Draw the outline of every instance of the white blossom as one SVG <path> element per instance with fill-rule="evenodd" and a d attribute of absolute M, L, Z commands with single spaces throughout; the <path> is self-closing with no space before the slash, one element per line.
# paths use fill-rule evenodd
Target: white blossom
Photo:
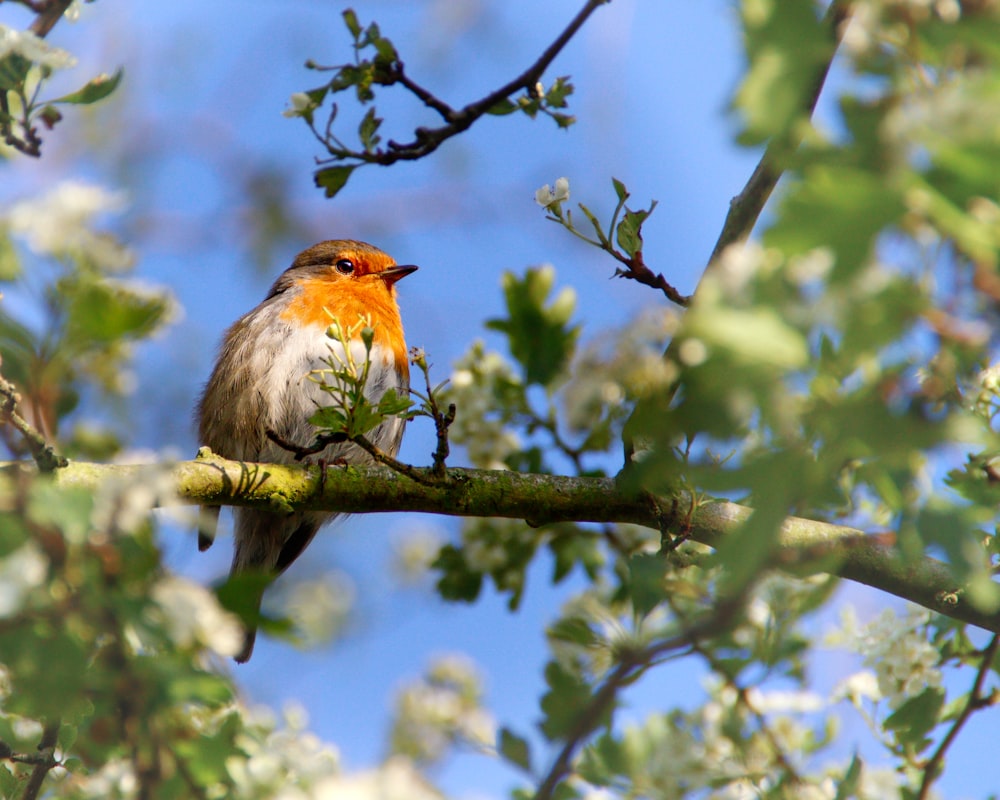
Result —
<path fill-rule="evenodd" d="M 291 118 L 306 116 L 318 106 L 306 92 L 294 92 L 289 99 L 290 107 L 282 112 L 284 117 Z"/>
<path fill-rule="evenodd" d="M 104 270 L 121 271 L 130 268 L 134 261 L 133 253 L 110 234 L 92 230 L 95 217 L 103 214 L 120 212 L 127 204 L 124 192 L 111 192 L 99 186 L 76 181 L 66 181 L 40 197 L 15 203 L 6 213 L 6 221 L 12 233 L 25 239 L 29 247 L 36 253 L 61 257 L 71 256 L 85 258 Z"/>
<path fill-rule="evenodd" d="M 295 622 L 296 626 L 309 642 L 315 643 L 331 641 L 347 625 L 356 595 L 354 584 L 344 572 L 329 573 L 320 580 L 298 581 L 289 590 L 284 605 L 285 614 Z"/>
<path fill-rule="evenodd" d="M 173 505 L 177 502 L 176 481 L 168 464 L 157 464 L 138 470 L 127 478 L 109 478 L 102 483 L 96 494 L 91 514 L 92 536 L 103 536 L 113 532 L 133 533 L 149 521 L 152 510 L 157 507 Z"/>
<path fill-rule="evenodd" d="M 394 756 L 375 769 L 330 778 L 318 784 L 312 794 L 313 800 L 440 800 L 442 796 L 421 774 L 409 758 Z"/>
<path fill-rule="evenodd" d="M 405 534 L 392 537 L 393 553 L 392 570 L 404 584 L 415 584 L 425 578 L 432 564 L 437 557 L 444 542 L 444 535 L 441 529 L 428 525 L 422 524 L 409 529 Z"/>
<path fill-rule="evenodd" d="M 421 762 L 432 762 L 440 759 L 451 745 L 463 743 L 481 750 L 491 750 L 496 740 L 496 723 L 491 713 L 481 705 L 483 692 L 481 677 L 472 661 L 461 655 L 440 656 L 433 661 L 424 677 L 403 687 L 398 696 L 392 734 L 393 752 Z"/>
<path fill-rule="evenodd" d="M 20 31 L 5 25 L 0 24 L 0 59 L 5 58 L 11 54 L 16 54 L 30 61 L 53 70 L 69 68 L 75 66 L 77 62 L 76 57 L 64 50 L 53 46 L 30 31 Z"/>
<path fill-rule="evenodd" d="M 198 583 L 176 576 L 169 576 L 158 581 L 151 591 L 151 596 L 159 605 L 170 636 L 178 646 L 186 648 L 201 645 L 206 646 L 223 656 L 234 656 L 242 647 L 244 634 L 242 625 L 237 617 L 220 606 L 215 595 Z"/>
<path fill-rule="evenodd" d="M 519 386 L 520 382 L 509 362 L 497 352 L 486 351 L 482 342 L 477 340 L 466 354 L 457 361 L 452 375 L 447 400 L 456 404 L 458 413 L 449 431 L 451 442 L 464 445 L 472 466 L 484 469 L 507 469 L 504 459 L 521 447 L 520 439 L 496 410 L 497 398 L 509 387 Z"/>
<path fill-rule="evenodd" d="M 48 568 L 48 560 L 38 545 L 32 541 L 28 541 L 17 549 L 0 559 L 0 618 L 9 617 L 19 612 L 28 592 L 40 585 L 46 579 Z"/>
<path fill-rule="evenodd" d="M 886 608 L 875 620 L 864 626 L 859 626 L 852 608 L 847 606 L 842 615 L 841 630 L 826 638 L 832 643 L 846 646 L 863 656 L 863 665 L 875 673 L 878 695 L 887 699 L 890 709 L 895 709 L 908 699 L 922 693 L 925 689 L 941 686 L 942 677 L 939 667 L 940 654 L 927 639 L 922 629 L 928 623 L 929 611 L 910 608 L 902 618 L 891 608 Z"/>
<path fill-rule="evenodd" d="M 547 208 L 555 206 L 557 209 L 560 204 L 568 199 L 570 195 L 569 188 L 569 182 L 567 178 L 563 177 L 556 180 L 554 189 L 547 184 L 539 188 L 535 193 L 535 200 L 538 205 Z"/>

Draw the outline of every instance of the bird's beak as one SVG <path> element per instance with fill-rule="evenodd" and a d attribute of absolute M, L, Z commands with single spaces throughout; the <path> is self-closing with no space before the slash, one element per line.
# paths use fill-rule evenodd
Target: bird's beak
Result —
<path fill-rule="evenodd" d="M 416 271 L 418 267 L 414 265 L 398 265 L 378 272 L 378 276 L 384 280 L 388 286 L 392 286 L 399 280 Z"/>

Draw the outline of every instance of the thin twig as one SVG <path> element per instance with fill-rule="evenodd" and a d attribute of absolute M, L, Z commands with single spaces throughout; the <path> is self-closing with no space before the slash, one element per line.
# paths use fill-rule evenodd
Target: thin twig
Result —
<path fill-rule="evenodd" d="M 726 247 L 747 237 L 755 225 L 774 188 L 784 172 L 784 167 L 779 164 L 781 154 L 794 150 L 799 144 L 800 136 L 793 132 L 789 137 L 771 140 L 750 178 L 742 190 L 732 201 L 721 231 L 709 259 L 709 270 L 717 260 Z M 833 40 L 830 58 L 825 61 L 814 76 L 812 88 L 803 111 L 811 117 L 821 93 L 851 10 L 850 0 L 833 0 L 825 13 L 824 22 L 830 29 Z"/>
<path fill-rule="evenodd" d="M 350 442 L 358 446 L 371 456 L 373 460 L 423 485 L 435 485 L 440 484 L 443 476 L 437 476 L 399 461 L 376 446 L 362 435 L 350 437 L 340 432 L 317 435 L 312 444 L 304 446 L 289 441 L 271 429 L 266 429 L 266 437 L 283 449 L 293 454 L 297 460 L 322 452 L 331 444 Z"/>
<path fill-rule="evenodd" d="M 14 386 L 0 375 L 0 422 L 9 422 L 22 436 L 40 471 L 44 473 L 51 472 L 58 468 L 64 467 L 69 463 L 66 458 L 56 453 L 52 447 L 48 445 L 41 433 L 28 423 L 16 410 L 20 398 Z"/>
<path fill-rule="evenodd" d="M 332 147 L 325 143 L 334 158 L 318 162 L 322 164 L 353 158 L 362 163 L 375 163 L 385 166 L 404 160 L 416 160 L 428 155 L 449 139 L 465 131 L 500 102 L 520 90 L 532 91 L 548 67 L 596 9 L 611 0 L 587 0 L 584 6 L 540 57 L 522 73 L 498 89 L 456 111 L 404 74 L 399 61 L 389 81 L 398 82 L 427 105 L 437 111 L 448 123 L 438 128 L 416 128 L 414 141 L 408 143 L 388 142 L 387 147 L 365 151 L 356 151 L 339 147 Z"/>
<path fill-rule="evenodd" d="M 546 774 L 535 795 L 533 800 L 552 800 L 559 784 L 570 772 L 572 761 L 578 749 L 610 710 L 619 691 L 633 682 L 639 673 L 661 660 L 666 654 L 684 649 L 692 649 L 699 640 L 719 634 L 730 626 L 742 606 L 751 585 L 747 584 L 736 596 L 719 602 L 708 617 L 679 634 L 651 644 L 641 650 L 624 654 L 619 664 L 611 671 L 583 709 L 565 743 Z"/>
<path fill-rule="evenodd" d="M 53 767 L 57 766 L 59 762 L 55 759 L 54 750 L 57 742 L 60 725 L 58 720 L 45 725 L 38 747 L 42 760 L 35 765 L 24 788 L 21 800 L 35 800 L 38 796 L 45 778 Z"/>
<path fill-rule="evenodd" d="M 966 723 L 973 713 L 998 701 L 993 695 L 983 697 L 982 690 L 985 680 L 991 669 L 1000 644 L 1000 634 L 994 634 L 982 655 L 982 659 L 966 704 L 948 732 L 924 767 L 922 783 L 916 800 L 926 800 L 930 793 L 931 788 L 941 771 L 946 753 Z"/>

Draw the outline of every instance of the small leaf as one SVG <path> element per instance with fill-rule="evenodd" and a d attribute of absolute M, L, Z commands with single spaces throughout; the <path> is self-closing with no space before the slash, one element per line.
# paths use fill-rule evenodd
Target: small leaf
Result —
<path fill-rule="evenodd" d="M 454 601 L 473 602 L 478 596 L 482 588 L 483 578 L 482 573 L 470 570 L 461 550 L 450 544 L 443 546 L 431 567 L 442 573 L 436 584 L 439 593 L 444 600 Z"/>
<path fill-rule="evenodd" d="M 657 204 L 654 199 L 648 210 L 633 211 L 626 208 L 625 214 L 618 226 L 616 233 L 618 243 L 630 258 L 638 251 L 642 250 L 642 241 L 641 228 L 646 219 L 651 215 Z"/>
<path fill-rule="evenodd" d="M 319 409 L 307 420 L 316 427 L 332 432 L 340 432 L 346 430 L 347 424 L 347 420 L 342 410 L 336 407 L 328 406 Z"/>
<path fill-rule="evenodd" d="M 342 12 L 342 16 L 346 26 L 354 39 L 356 40 L 361 36 L 362 28 L 358 20 L 356 13 L 353 9 L 349 8 Z"/>
<path fill-rule="evenodd" d="M 545 668 L 545 679 L 549 688 L 540 701 L 540 705 L 545 717 L 540 726 L 543 733 L 549 740 L 562 739 L 576 732 L 582 714 L 592 698 L 591 687 L 556 661 L 550 661 Z M 599 720 L 595 720 L 591 730 L 605 722 L 612 709 L 607 708 Z"/>
<path fill-rule="evenodd" d="M 912 747 L 919 753 L 931 743 L 928 735 L 940 721 L 940 713 L 944 703 L 945 694 L 943 690 L 936 688 L 929 688 L 920 694 L 908 700 L 886 719 L 884 724 L 886 729 L 894 731 L 900 743 Z"/>
<path fill-rule="evenodd" d="M 500 731 L 499 740 L 499 752 L 506 760 L 528 772 L 531 772 L 531 761 L 530 746 L 527 740 L 515 734 L 504 726 Z"/>
<path fill-rule="evenodd" d="M 377 407 L 377 411 L 380 415 L 389 416 L 395 416 L 409 410 L 415 403 L 406 395 L 401 395 L 397 393 L 395 389 L 388 389 L 380 400 Z"/>
<path fill-rule="evenodd" d="M 359 126 L 359 138 L 366 152 L 372 152 L 382 139 L 376 134 L 384 119 L 375 116 L 375 106 L 368 110 Z"/>
<path fill-rule="evenodd" d="M 120 67 L 112 76 L 101 75 L 93 79 L 77 91 L 56 99 L 50 102 L 77 104 L 85 105 L 94 103 L 110 95 L 118 86 L 124 76 L 124 69 Z"/>
<path fill-rule="evenodd" d="M 640 616 L 644 616 L 654 609 L 664 598 L 664 569 L 665 565 L 663 559 L 659 555 L 647 553 L 635 555 L 628 560 L 629 580 L 628 589 L 635 613 Z"/>
<path fill-rule="evenodd" d="M 488 109 L 486 113 L 491 115 L 502 116 L 512 113 L 518 110 L 518 106 L 508 98 L 503 98 Z"/>
<path fill-rule="evenodd" d="M 352 173 L 356 167 L 356 166 L 340 166 L 328 167 L 318 170 L 314 176 L 314 181 L 318 188 L 324 188 L 326 198 L 334 198 L 346 184 Z"/>
<path fill-rule="evenodd" d="M 863 769 L 863 763 L 856 752 L 852 758 L 851 762 L 844 776 L 837 787 L 837 792 L 834 800 L 847 800 L 857 795 Z"/>
<path fill-rule="evenodd" d="M 624 203 L 630 195 L 626 187 L 623 182 L 615 178 L 612 178 L 613 186 L 619 201 L 619 202 Z"/>

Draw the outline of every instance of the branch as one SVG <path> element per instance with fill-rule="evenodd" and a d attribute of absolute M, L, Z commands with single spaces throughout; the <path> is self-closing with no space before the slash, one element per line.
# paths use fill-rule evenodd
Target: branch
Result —
<path fill-rule="evenodd" d="M 384 467 L 326 467 L 245 463 L 222 459 L 203 448 L 197 460 L 178 463 L 173 468 L 180 499 L 193 504 L 324 510 L 345 513 L 405 511 L 468 517 L 526 518 L 539 525 L 564 521 L 633 523 L 657 530 L 680 530 L 693 540 L 712 546 L 742 527 L 753 512 L 749 507 L 721 501 L 701 504 L 692 509 L 690 496 L 652 498 L 623 490 L 613 478 L 589 478 L 450 468 L 443 479 L 435 477 L 431 469 L 415 469 L 434 483 L 420 484 Z M 790 516 L 783 523 L 779 539 L 777 564 L 800 573 L 811 568 L 863 583 L 962 622 L 1000 634 L 1000 612 L 986 613 L 971 603 L 946 563 L 930 558 L 903 560 L 885 535 L 868 535 L 858 529 Z M 110 478 L 139 481 L 148 465 L 107 465 L 73 462 L 52 475 L 57 484 L 94 490 Z M 0 464 L 0 474 L 31 471 L 27 464 Z"/>
<path fill-rule="evenodd" d="M 59 765 L 54 755 L 54 750 L 57 743 L 60 723 L 56 721 L 45 725 L 38 747 L 40 759 L 35 765 L 24 788 L 21 800 L 35 800 L 38 796 L 45 778 L 53 767 Z"/>
<path fill-rule="evenodd" d="M 16 410 L 17 405 L 20 401 L 20 397 L 16 391 L 15 386 L 0 375 L 0 424 L 8 422 L 20 433 L 37 465 L 41 472 L 50 472 L 58 468 L 64 467 L 68 463 L 66 458 L 57 454 L 51 446 L 47 444 L 42 434 L 27 422 Z"/>
<path fill-rule="evenodd" d="M 619 691 L 634 682 L 641 672 L 670 653 L 686 649 L 695 650 L 702 639 L 717 635 L 732 626 L 737 620 L 750 585 L 746 585 L 736 596 L 721 601 L 705 618 L 681 633 L 652 643 L 638 651 L 623 654 L 620 662 L 607 676 L 581 712 L 570 734 L 539 787 L 533 800 L 551 800 L 562 780 L 569 774 L 574 754 L 610 710 Z"/>
<path fill-rule="evenodd" d="M 982 690 L 986 676 L 993 666 L 994 659 L 1000 646 L 1000 635 L 995 634 L 983 653 L 981 662 L 966 704 L 933 755 L 924 767 L 923 778 L 916 800 L 925 800 L 930 794 L 930 790 L 941 770 L 945 755 L 963 727 L 974 712 L 998 702 L 994 696 L 983 697 Z"/>
<path fill-rule="evenodd" d="M 342 148 L 328 148 L 335 161 L 354 158 L 363 163 L 375 163 L 385 166 L 401 161 L 421 159 L 433 152 L 448 139 L 465 131 L 500 102 L 521 89 L 532 92 L 548 67 L 596 9 L 611 0 L 587 0 L 584 6 L 563 31 L 532 65 L 514 79 L 482 98 L 455 110 L 404 74 L 402 62 L 397 62 L 389 82 L 398 82 L 426 105 L 437 111 L 448 123 L 438 128 L 419 127 L 415 132 L 415 140 L 403 144 L 390 140 L 385 149 L 355 151 Z"/>
<path fill-rule="evenodd" d="M 38 11 L 38 15 L 30 27 L 31 32 L 43 39 L 61 18 L 71 4 L 73 0 L 47 0 L 47 2 L 36 2 L 31 5 L 32 10 Z"/>
<path fill-rule="evenodd" d="M 743 190 L 732 200 L 720 234 L 709 259 L 708 270 L 712 267 L 726 247 L 749 236 L 772 192 L 784 171 L 783 167 L 779 165 L 780 155 L 799 146 L 800 137 L 794 133 L 791 137 L 770 140 L 762 157 Z M 825 14 L 823 22 L 829 26 L 833 40 L 830 57 L 817 71 L 804 111 L 810 118 L 814 110 L 840 42 L 846 21 L 851 13 L 850 0 L 833 0 Z"/>

